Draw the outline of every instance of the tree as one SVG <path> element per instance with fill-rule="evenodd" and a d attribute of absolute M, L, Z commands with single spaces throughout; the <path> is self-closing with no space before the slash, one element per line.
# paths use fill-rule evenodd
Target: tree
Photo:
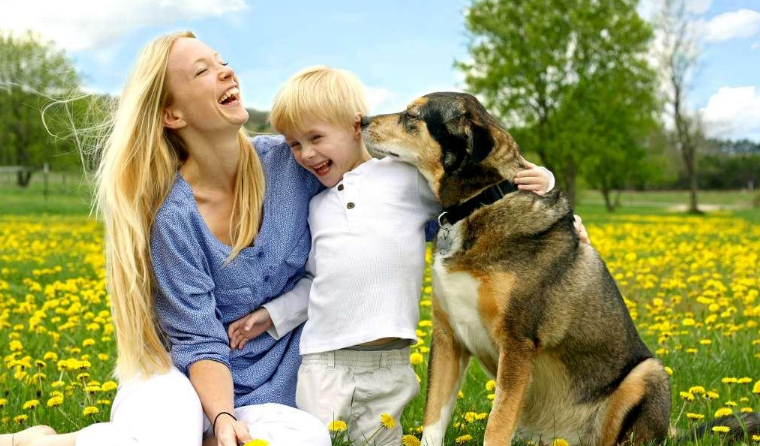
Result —
<path fill-rule="evenodd" d="M 697 65 L 700 49 L 699 40 L 686 9 L 686 2 L 682 0 L 664 0 L 656 20 L 656 24 L 662 40 L 657 56 L 660 70 L 665 82 L 666 100 L 674 123 L 674 144 L 681 155 L 689 181 L 690 197 L 688 212 L 699 213 L 697 191 L 698 186 L 697 171 L 698 148 L 704 137 L 700 120 L 698 115 L 688 110 L 687 95 L 693 75 Z"/>
<path fill-rule="evenodd" d="M 642 184 L 660 173 L 658 153 L 662 148 L 654 137 L 658 130 L 657 112 L 660 108 L 657 98 L 654 76 L 636 78 L 619 70 L 611 70 L 607 72 L 597 72 L 591 78 L 580 82 L 570 98 L 558 112 L 558 119 L 573 129 L 569 136 L 568 146 L 584 147 L 586 156 L 581 165 L 583 175 L 589 185 L 601 191 L 608 211 L 613 211 L 620 203 L 610 197 L 612 192 L 634 184 Z M 648 70 L 640 70 L 643 75 Z"/>
<path fill-rule="evenodd" d="M 473 60 L 456 64 L 465 72 L 465 82 L 470 90 L 483 98 L 485 105 L 507 123 L 518 142 L 537 152 L 544 164 L 558 175 L 558 179 L 573 202 L 575 197 L 576 180 L 586 159 L 599 147 L 585 144 L 593 141 L 575 134 L 578 118 L 561 110 L 571 101 L 580 100 L 579 87 L 591 91 L 598 79 L 617 73 L 616 79 L 655 77 L 642 59 L 652 34 L 650 28 L 636 13 L 637 0 L 475 0 L 466 16 L 466 26 L 471 38 L 469 48 Z M 632 82 L 629 101 L 635 107 L 640 96 L 648 96 L 651 85 Z M 584 102 L 572 108 L 585 107 Z"/>
<path fill-rule="evenodd" d="M 42 122 L 40 111 L 49 97 L 64 96 L 79 86 L 79 79 L 72 64 L 62 50 L 57 49 L 52 42 L 43 41 L 39 36 L 30 32 L 20 36 L 0 31 L 0 151 L 4 152 L 2 159 L 17 165 L 28 167 L 41 164 L 48 141 L 48 134 Z M 24 187 L 30 182 L 32 171 L 17 173 L 17 185 Z"/>

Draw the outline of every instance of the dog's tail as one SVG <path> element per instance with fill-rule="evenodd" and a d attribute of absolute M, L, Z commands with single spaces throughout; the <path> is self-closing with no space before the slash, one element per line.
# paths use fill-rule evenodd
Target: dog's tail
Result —
<path fill-rule="evenodd" d="M 760 414 L 754 412 L 718 418 L 688 431 L 682 431 L 676 432 L 675 438 L 677 442 L 688 441 L 692 441 L 696 442 L 706 434 L 713 434 L 722 435 L 729 440 L 738 441 L 744 441 L 748 443 L 754 439 L 753 436 L 760 436 Z"/>

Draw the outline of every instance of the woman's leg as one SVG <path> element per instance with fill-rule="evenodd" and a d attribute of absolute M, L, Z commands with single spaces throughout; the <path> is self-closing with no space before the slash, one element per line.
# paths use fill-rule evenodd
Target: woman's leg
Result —
<path fill-rule="evenodd" d="M 194 389 L 187 378 L 174 367 L 167 374 L 155 375 L 146 380 L 135 380 L 125 384 L 120 387 L 113 404 L 110 422 L 94 424 L 75 433 L 60 435 L 51 435 L 53 430 L 29 432 L 30 430 L 19 432 L 12 439 L 10 435 L 0 435 L 0 446 L 11 446 L 13 441 L 18 446 L 161 446 L 169 445 L 200 446 L 204 419 L 200 402 Z"/>

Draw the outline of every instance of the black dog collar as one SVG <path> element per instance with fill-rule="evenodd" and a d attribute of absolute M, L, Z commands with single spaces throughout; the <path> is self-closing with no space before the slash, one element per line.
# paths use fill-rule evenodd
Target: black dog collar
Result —
<path fill-rule="evenodd" d="M 481 207 L 492 204 L 509 194 L 518 190 L 515 184 L 508 180 L 506 180 L 489 187 L 479 194 L 472 198 L 464 202 L 444 209 L 438 218 L 438 222 L 441 226 L 445 223 L 452 225 L 465 218 L 473 212 Z"/>

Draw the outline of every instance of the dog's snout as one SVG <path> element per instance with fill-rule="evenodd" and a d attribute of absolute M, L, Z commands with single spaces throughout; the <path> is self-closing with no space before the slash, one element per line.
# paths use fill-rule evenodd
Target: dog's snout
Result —
<path fill-rule="evenodd" d="M 364 116 L 362 116 L 361 119 L 361 127 L 365 127 L 369 125 L 371 123 L 372 117 Z"/>

